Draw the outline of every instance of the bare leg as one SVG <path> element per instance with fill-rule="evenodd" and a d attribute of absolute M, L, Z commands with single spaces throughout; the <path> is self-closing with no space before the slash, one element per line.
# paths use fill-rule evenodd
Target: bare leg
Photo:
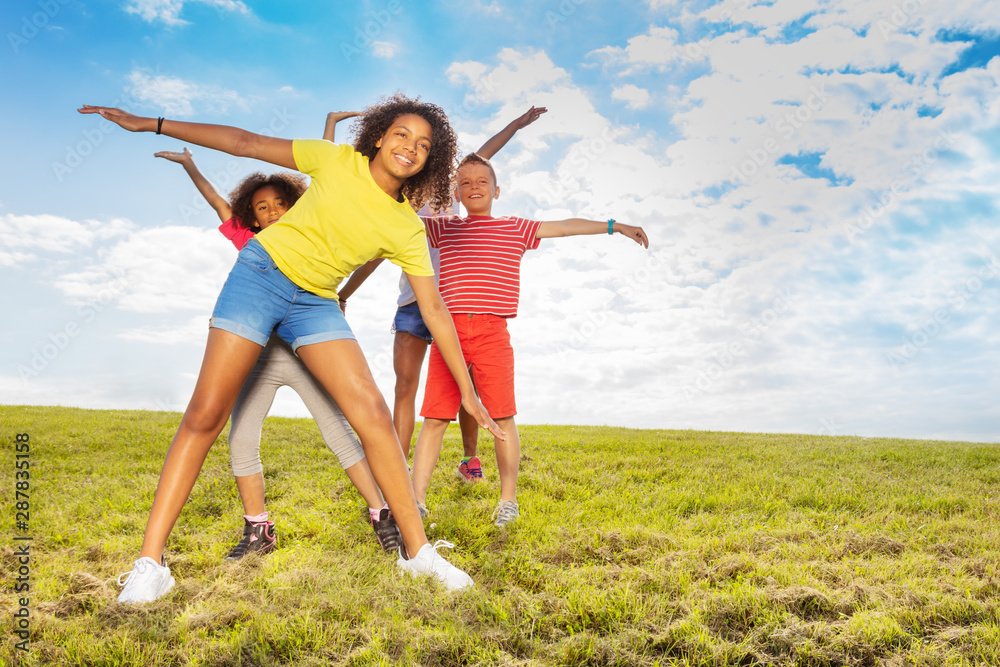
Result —
<path fill-rule="evenodd" d="M 345 472 L 358 491 L 368 504 L 370 508 L 379 509 L 383 506 L 384 500 L 379 488 L 376 483 L 366 459 L 365 459 L 345 469 Z"/>
<path fill-rule="evenodd" d="M 428 542 L 417 508 L 406 464 L 389 410 L 376 384 L 359 345 L 355 340 L 336 340 L 299 347 L 298 354 L 313 375 L 323 386 L 340 407 L 361 441 L 374 477 L 398 525 L 409 556 L 414 556 L 421 547 Z"/>
<path fill-rule="evenodd" d="M 441 452 L 444 434 L 450 420 L 425 418 L 419 435 L 414 457 L 413 486 L 416 499 L 424 503 L 432 474 Z"/>
<path fill-rule="evenodd" d="M 244 514 L 248 516 L 256 516 L 265 511 L 265 486 L 263 473 L 259 473 L 252 475 L 235 477 L 237 486 L 244 509 Z"/>
<path fill-rule="evenodd" d="M 398 330 L 395 334 L 393 350 L 393 362 L 396 379 L 393 413 L 393 422 L 405 460 L 408 459 L 415 425 L 415 403 L 419 382 L 421 368 L 429 345 L 425 340 Z"/>
<path fill-rule="evenodd" d="M 262 346 L 223 330 L 212 328 L 209 333 L 205 354 L 195 389 L 178 430 L 168 450 L 146 528 L 140 557 L 149 557 L 159 563 L 168 536 L 194 485 L 209 450 L 226 423 L 243 383 L 260 354 Z"/>
<path fill-rule="evenodd" d="M 463 446 L 463 457 L 475 457 L 477 454 L 478 432 L 479 426 L 477 422 L 467 413 L 463 407 L 459 411 L 459 415 L 458 419 L 461 431 Z"/>
<path fill-rule="evenodd" d="M 506 442 L 495 437 L 495 447 L 501 483 L 501 500 L 516 500 L 516 485 L 518 472 L 520 451 L 520 443 L 518 431 L 513 416 L 495 420 L 499 427 L 506 432 L 507 436 Z"/>

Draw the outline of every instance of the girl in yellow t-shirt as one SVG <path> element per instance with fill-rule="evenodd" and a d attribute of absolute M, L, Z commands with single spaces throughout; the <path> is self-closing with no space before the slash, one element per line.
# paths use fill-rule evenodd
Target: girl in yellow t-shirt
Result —
<path fill-rule="evenodd" d="M 377 256 L 391 260 L 406 272 L 425 321 L 461 390 L 464 406 L 477 422 L 499 437 L 504 436 L 476 397 L 450 316 L 437 290 L 423 226 L 409 203 L 440 209 L 450 203 L 450 179 L 456 152 L 455 136 L 441 108 L 397 94 L 366 110 L 353 148 L 318 140 L 288 140 L 253 133 L 233 127 L 141 117 L 110 107 L 84 106 L 80 113 L 96 113 L 131 132 L 155 132 L 241 157 L 251 157 L 309 174 L 313 181 L 303 196 L 285 215 L 246 244 L 222 290 L 211 319 L 205 355 L 194 392 L 165 460 L 139 555 L 118 601 L 135 604 L 157 599 L 173 588 L 174 580 L 161 558 L 165 543 L 202 467 L 206 454 L 224 426 L 241 387 L 273 330 L 291 345 L 313 375 L 340 406 L 362 442 L 369 464 L 404 538 L 397 566 L 406 572 L 433 575 L 451 590 L 474 585 L 470 577 L 437 554 L 437 546 L 427 541 L 391 415 L 338 304 L 336 287 L 352 271 Z"/>
<path fill-rule="evenodd" d="M 253 552 L 264 554 L 275 548 L 279 534 L 265 506 L 265 483 L 260 455 L 261 429 L 279 387 L 288 386 L 298 394 L 313 417 L 328 448 L 336 455 L 348 477 L 369 506 L 369 518 L 379 543 L 387 553 L 397 553 L 401 540 L 397 527 L 372 475 L 362 447 L 339 407 L 308 371 L 302 362 L 276 334 L 272 334 L 242 388 L 232 411 L 228 439 L 231 465 L 244 511 L 240 540 L 226 555 L 226 560 L 237 560 Z M 286 171 L 267 175 L 255 171 L 236 185 L 228 202 L 199 170 L 189 149 L 185 147 L 182 152 L 160 151 L 155 156 L 180 164 L 221 220 L 220 232 L 240 250 L 259 232 L 278 221 L 306 190 L 306 180 L 301 174 Z M 329 114 L 324 137 L 332 142 L 335 122 L 341 118 L 360 115 L 356 112 Z"/>

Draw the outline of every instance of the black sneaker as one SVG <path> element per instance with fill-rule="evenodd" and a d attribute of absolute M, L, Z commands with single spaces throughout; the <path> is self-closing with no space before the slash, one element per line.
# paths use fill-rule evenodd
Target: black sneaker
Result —
<path fill-rule="evenodd" d="M 402 538 L 397 525 L 389 509 L 385 508 L 380 510 L 378 520 L 372 518 L 371 522 L 377 538 L 385 553 L 396 553 L 403 544 Z"/>
<path fill-rule="evenodd" d="M 272 551 L 276 545 L 277 536 L 274 530 L 274 523 L 269 521 L 252 523 L 244 517 L 245 524 L 242 538 L 226 557 L 226 560 L 239 560 L 251 552 L 258 552 L 262 555 Z"/>

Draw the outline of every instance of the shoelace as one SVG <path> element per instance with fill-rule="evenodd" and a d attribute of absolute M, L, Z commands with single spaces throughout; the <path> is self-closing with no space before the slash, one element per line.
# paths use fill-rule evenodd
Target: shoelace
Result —
<path fill-rule="evenodd" d="M 493 514 L 493 519 L 509 520 L 515 516 L 518 510 L 516 504 L 511 501 L 502 501 Z"/>
<path fill-rule="evenodd" d="M 121 574 L 119 576 L 117 580 L 118 585 L 124 587 L 127 583 L 130 577 L 134 572 L 139 571 L 141 572 L 147 570 L 149 566 L 148 566 L 146 562 L 139 562 L 134 569 Z"/>
<path fill-rule="evenodd" d="M 441 547 L 452 549 L 455 545 L 445 540 L 441 539 L 432 544 L 432 549 L 436 550 Z"/>
<path fill-rule="evenodd" d="M 437 556 L 437 549 L 441 547 L 452 549 L 455 545 L 445 540 L 441 539 L 430 545 Z M 412 560 L 406 553 L 405 545 L 400 543 L 399 550 L 400 556 L 405 560 Z"/>
<path fill-rule="evenodd" d="M 464 474 L 470 477 L 475 478 L 483 478 L 481 467 L 471 467 L 471 461 L 465 462 L 463 461 L 460 465 L 460 471 L 461 473 L 464 466 Z"/>

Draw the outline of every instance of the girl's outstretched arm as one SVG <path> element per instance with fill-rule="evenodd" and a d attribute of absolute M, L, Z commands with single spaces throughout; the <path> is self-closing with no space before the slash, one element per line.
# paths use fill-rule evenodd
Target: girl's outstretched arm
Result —
<path fill-rule="evenodd" d="M 416 297 L 424 323 L 430 331 L 446 364 L 458 383 L 462 398 L 462 405 L 477 422 L 498 438 L 506 441 L 506 433 L 498 427 L 478 398 L 465 364 L 463 354 L 451 316 L 440 295 L 436 278 L 432 276 L 415 276 L 406 274 Z"/>
<path fill-rule="evenodd" d="M 488 140 L 476 153 L 486 159 L 490 159 L 503 148 L 503 147 L 514 135 L 517 131 L 526 127 L 535 121 L 543 114 L 547 112 L 547 108 L 543 107 L 537 107 L 532 106 L 529 111 L 515 119 L 502 130 Z"/>
<path fill-rule="evenodd" d="M 332 142 L 335 142 L 335 127 L 338 122 L 347 118 L 363 115 L 361 112 L 330 112 L 327 117 L 324 131 L 322 139 Z"/>
<path fill-rule="evenodd" d="M 596 221 L 577 218 L 571 218 L 566 220 L 554 221 L 546 221 L 541 223 L 536 234 L 536 238 L 547 238 L 608 233 L 610 223 L 614 232 L 623 234 L 646 248 L 650 247 L 647 235 L 641 227 L 633 226 L 611 221 Z"/>
<path fill-rule="evenodd" d="M 97 114 L 131 132 L 156 132 L 189 143 L 221 151 L 235 156 L 253 158 L 291 169 L 296 169 L 292 148 L 292 141 L 253 133 L 236 127 L 210 124 L 186 122 L 137 116 L 117 108 L 85 105 L 77 111 L 84 114 Z"/>
<path fill-rule="evenodd" d="M 182 165 L 200 193 L 216 212 L 222 222 L 228 221 L 232 216 L 232 210 L 227 200 L 217 192 L 214 187 L 200 171 L 194 162 L 192 154 L 186 146 L 182 152 L 161 151 L 154 154 L 155 157 L 163 158 Z"/>

